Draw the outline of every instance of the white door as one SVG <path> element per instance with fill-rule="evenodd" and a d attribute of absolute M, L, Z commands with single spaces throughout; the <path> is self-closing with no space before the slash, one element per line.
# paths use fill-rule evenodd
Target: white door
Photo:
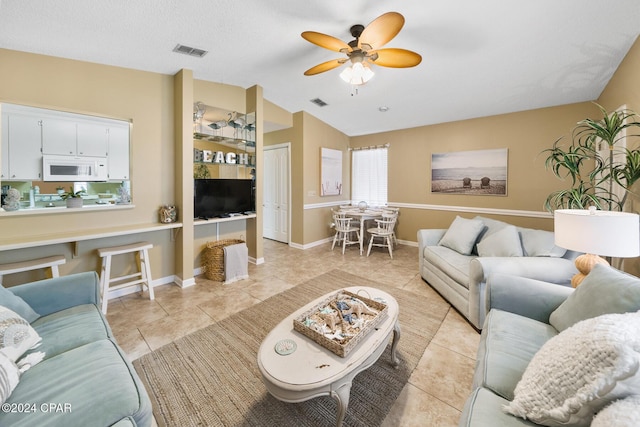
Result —
<path fill-rule="evenodd" d="M 289 243 L 289 190 L 290 186 L 289 179 L 289 144 L 264 148 L 264 179 L 263 212 L 263 237 L 286 243 Z"/>

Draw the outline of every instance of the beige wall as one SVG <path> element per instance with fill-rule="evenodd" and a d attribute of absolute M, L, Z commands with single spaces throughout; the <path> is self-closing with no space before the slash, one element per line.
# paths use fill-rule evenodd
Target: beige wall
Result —
<path fill-rule="evenodd" d="M 638 83 L 638 76 L 640 76 L 640 36 L 635 42 L 623 60 L 597 101 L 608 110 L 612 110 L 626 104 L 626 107 L 640 113 L 640 86 Z"/>
<path fill-rule="evenodd" d="M 473 210 L 496 209 L 505 214 L 501 219 L 522 226 L 552 229 L 552 220 L 532 217 L 531 211 L 542 213 L 544 200 L 549 193 L 564 185 L 545 170 L 543 150 L 551 146 L 555 140 L 562 136 L 568 136 L 575 123 L 596 109 L 589 102 L 448 123 L 351 138 L 351 146 L 356 147 L 389 143 L 389 201 L 391 205 L 415 204 L 415 207 L 402 207 L 398 223 L 398 239 L 416 242 L 416 231 L 421 228 L 446 228 L 456 215 L 471 217 L 478 214 Z M 437 194 L 430 192 L 431 178 L 431 154 L 437 153 L 495 148 L 508 148 L 508 196 L 492 196 Z M 452 206 L 460 209 L 449 210 L 433 210 L 434 204 L 436 209 Z M 472 212 L 461 213 L 466 208 Z"/>
<path fill-rule="evenodd" d="M 597 100 L 604 108 L 610 111 L 624 105 L 628 108 L 636 112 L 640 112 L 640 86 L 638 83 L 638 76 L 640 76 L 640 36 L 632 46 L 603 92 Z M 640 258 L 624 260 L 624 270 L 639 277 L 640 275 Z M 627 144 L 629 148 L 636 148 L 640 147 L 640 137 L 629 137 Z M 636 195 L 632 198 L 633 204 L 631 209 L 636 212 L 640 211 L 640 195 Z M 640 129 L 637 128 L 627 133 L 631 135 L 640 135 Z"/>
<path fill-rule="evenodd" d="M 134 205 L 132 209 L 113 211 L 14 216 L 0 217 L 3 230 L 1 239 L 16 239 L 53 233 L 70 234 L 103 227 L 115 227 L 123 225 L 158 223 L 158 207 L 167 204 L 176 204 L 179 208 L 179 220 L 184 222 L 186 229 L 193 229 L 192 212 L 192 142 L 190 126 L 174 130 L 174 123 L 184 119 L 190 124 L 193 99 L 221 108 L 244 111 L 247 104 L 246 91 L 238 87 L 193 80 L 189 71 L 172 76 L 0 49 L 0 101 L 129 120 L 133 123 L 131 139 L 132 191 Z M 198 253 L 207 240 L 216 239 L 211 227 L 205 226 L 195 239 L 192 231 L 178 233 L 178 241 L 174 240 L 170 230 L 138 235 L 80 243 L 75 257 L 72 244 L 60 244 L 0 253 L 1 262 L 10 262 L 53 254 L 64 254 L 68 262 L 60 268 L 62 274 L 99 269 L 99 261 L 94 248 L 130 242 L 134 239 L 152 241 L 155 246 L 150 252 L 153 278 L 177 277 L 189 279 L 192 275 L 190 266 L 199 267 Z M 5 281 L 8 285 L 42 277 L 42 271 L 9 276 Z M 236 225 L 220 225 L 220 236 L 241 234 L 246 237 L 246 230 L 238 231 Z M 180 93 L 181 99 L 174 103 L 174 93 Z M 183 240 L 188 241 L 193 248 L 183 247 Z M 182 104 L 187 105 L 181 112 Z"/>
<path fill-rule="evenodd" d="M 37 215 L 4 217 L 0 218 L 3 240 L 54 233 L 72 233 L 98 227 L 154 223 L 158 221 L 158 207 L 174 202 L 175 180 L 173 158 L 174 135 L 173 98 L 173 77 L 159 74 L 0 49 L 0 102 L 8 102 L 130 120 L 133 124 L 131 139 L 132 173 L 132 194 L 135 205 L 134 209 L 105 212 L 89 212 L 52 215 Z M 98 256 L 89 244 L 80 244 L 78 257 L 72 259 L 70 243 L 39 248 L 0 253 L 3 262 L 37 257 L 48 253 L 62 253 L 67 255 L 67 264 L 60 267 L 61 274 L 96 269 Z M 153 276 L 160 277 L 174 273 L 174 249 L 169 230 L 142 236 L 157 245 L 151 252 Z M 100 243 L 104 246 L 116 244 L 122 239 L 107 239 Z M 7 283 L 22 279 L 17 275 L 7 277 Z"/>

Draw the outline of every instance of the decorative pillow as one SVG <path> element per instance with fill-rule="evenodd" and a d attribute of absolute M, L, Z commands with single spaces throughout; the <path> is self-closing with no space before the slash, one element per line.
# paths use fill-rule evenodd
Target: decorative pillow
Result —
<path fill-rule="evenodd" d="M 524 228 L 519 228 L 520 233 L 525 256 L 534 257 L 563 257 L 566 252 L 566 249 L 555 246 L 554 233 L 549 231 Z"/>
<path fill-rule="evenodd" d="M 0 352 L 0 404 L 5 403 L 19 382 L 20 373 L 16 364 L 5 355 Z"/>
<path fill-rule="evenodd" d="M 600 412 L 594 417 L 591 427 L 636 427 L 640 426 L 640 395 L 631 396 L 621 400 L 615 401 Z"/>
<path fill-rule="evenodd" d="M 605 265 L 597 264 L 576 289 L 550 316 L 549 323 L 559 331 L 562 331 L 579 321 L 605 314 L 634 312 L 640 309 L 640 279 Z"/>
<path fill-rule="evenodd" d="M 465 219 L 456 215 L 456 217 L 440 241 L 438 245 L 447 247 L 464 255 L 470 255 L 477 238 L 484 228 L 482 221 L 473 219 Z"/>
<path fill-rule="evenodd" d="M 486 236 L 488 236 L 501 229 L 509 225 L 507 222 L 501 221 L 481 216 L 477 216 L 472 219 L 481 221 L 485 227 L 478 237 L 478 241 L 480 241 Z"/>
<path fill-rule="evenodd" d="M 588 426 L 595 414 L 610 402 L 637 393 L 640 386 L 640 333 L 640 312 L 621 314 L 609 314 L 581 321 L 547 341 L 532 359 L 515 389 L 513 401 L 503 407 L 505 412 L 547 426 Z"/>
<path fill-rule="evenodd" d="M 8 308 L 0 306 L 0 352 L 7 356 L 11 361 L 15 362 L 28 350 L 36 347 L 40 344 L 41 338 L 33 328 L 29 324 L 27 321 Z"/>
<path fill-rule="evenodd" d="M 518 232 L 515 226 L 508 225 L 483 238 L 477 245 L 478 255 L 482 257 L 518 257 L 523 256 L 522 246 Z"/>
<path fill-rule="evenodd" d="M 34 311 L 23 299 L 15 295 L 10 291 L 0 285 L 0 306 L 4 306 L 17 313 L 26 320 L 31 323 L 39 318 L 39 314 Z"/>

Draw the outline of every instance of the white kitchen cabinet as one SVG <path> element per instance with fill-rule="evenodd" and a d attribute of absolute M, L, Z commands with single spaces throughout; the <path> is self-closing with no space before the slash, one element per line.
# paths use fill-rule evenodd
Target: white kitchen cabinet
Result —
<path fill-rule="evenodd" d="M 130 123 L 126 121 L 12 104 L 2 104 L 2 140 L 0 144 L 2 160 L 0 178 L 7 180 L 35 180 L 42 179 L 42 154 L 53 155 L 88 157 L 108 157 L 108 172 L 110 180 L 130 180 Z"/>
<path fill-rule="evenodd" d="M 76 155 L 76 122 L 74 121 L 51 117 L 46 117 L 42 119 L 42 154 L 67 155 Z"/>
<path fill-rule="evenodd" d="M 95 122 L 79 120 L 70 120 L 65 118 L 45 117 L 42 121 L 42 138 L 43 154 L 64 155 L 100 157 L 104 157 L 107 155 L 108 138 L 108 126 L 104 123 L 100 121 Z"/>
<path fill-rule="evenodd" d="M 4 145 L 7 145 L 8 151 L 7 161 L 8 176 L 3 179 L 12 180 L 39 180 L 42 176 L 41 128 L 39 119 L 33 116 L 16 114 L 3 114 L 3 123 L 6 119 L 7 127 L 7 133 L 3 132 L 3 139 L 1 143 L 5 152 Z"/>
<path fill-rule="evenodd" d="M 130 178 L 130 168 L 129 127 L 128 123 L 121 126 L 111 126 L 108 130 L 108 162 L 109 180 L 126 180 Z"/>
<path fill-rule="evenodd" d="M 89 122 L 81 121 L 77 123 L 77 155 L 82 156 L 103 157 L 107 156 L 109 136 L 109 127 L 105 124 L 101 122 Z"/>

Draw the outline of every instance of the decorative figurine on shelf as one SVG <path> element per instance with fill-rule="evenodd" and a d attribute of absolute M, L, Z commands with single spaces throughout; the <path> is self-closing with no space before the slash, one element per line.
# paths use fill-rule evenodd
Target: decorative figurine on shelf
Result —
<path fill-rule="evenodd" d="M 118 193 L 117 204 L 130 204 L 131 200 L 131 198 L 128 189 L 123 186 L 118 188 Z"/>
<path fill-rule="evenodd" d="M 172 223 L 177 221 L 177 210 L 175 206 L 171 205 L 163 205 L 159 210 L 160 223 Z"/>
<path fill-rule="evenodd" d="M 5 200 L 5 204 L 1 207 L 6 211 L 14 211 L 19 209 L 20 205 L 21 194 L 18 190 L 14 188 L 10 188 L 7 193 Z"/>

